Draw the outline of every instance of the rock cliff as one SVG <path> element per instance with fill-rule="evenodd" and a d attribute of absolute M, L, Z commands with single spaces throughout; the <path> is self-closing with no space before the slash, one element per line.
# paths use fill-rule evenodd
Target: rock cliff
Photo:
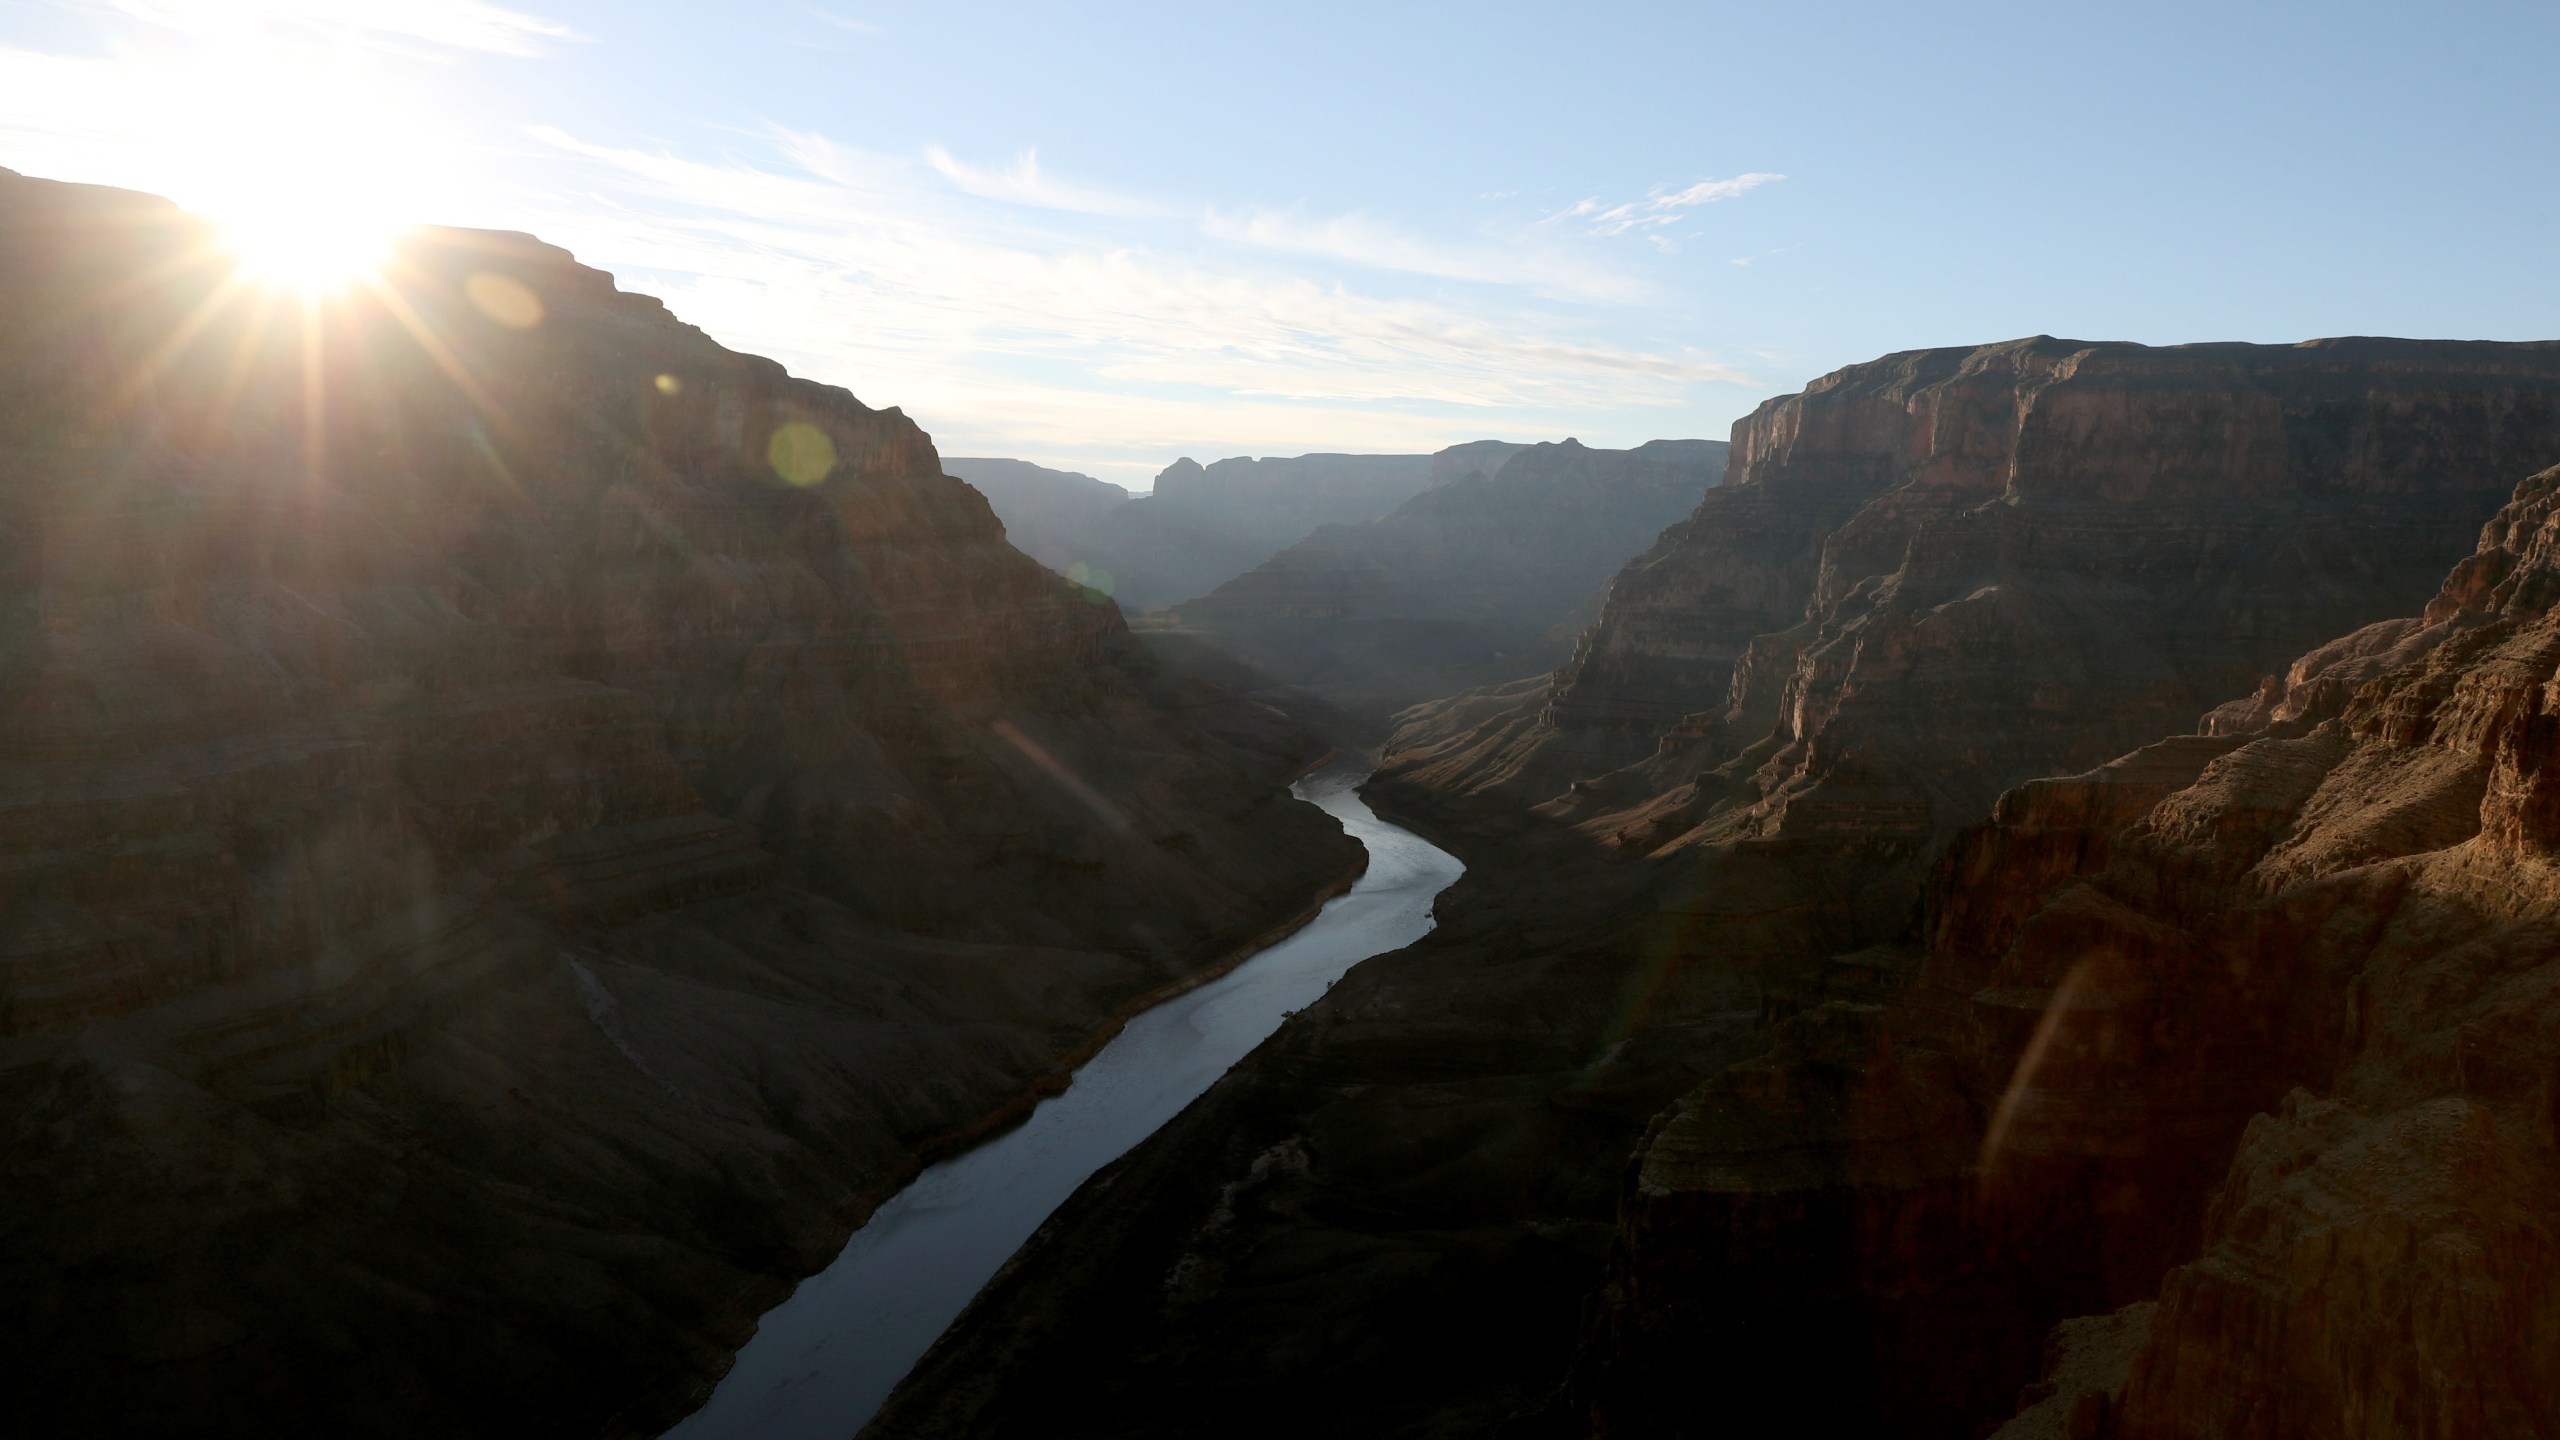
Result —
<path fill-rule="evenodd" d="M 1547 689 L 1493 726 L 1449 727 L 1419 716 L 1402 767 L 1431 789 L 1461 793 L 1494 787 L 1543 801 L 1569 781 L 1652 760 L 1643 790 L 1707 769 L 1750 775 L 1770 807 L 1757 828 L 1774 834 L 1797 803 L 1819 800 L 1827 776 L 1957 771 L 1896 802 L 1943 812 L 1931 829 L 1966 823 L 2015 777 L 2085 767 L 2178 727 L 2325 635 L 2408 609 L 2521 475 L 2551 460 L 2558 347 L 2346 339 L 2291 346 L 2205 345 L 2158 348 L 2043 339 L 1903 354 L 1836 372 L 1738 422 L 1728 481 L 1614 581 L 1605 610 Z M 1734 771 L 1741 754 L 1774 739 L 1779 748 Z"/>
<path fill-rule="evenodd" d="M 1410 712 L 1372 801 L 1469 862 L 1429 940 L 1361 966 L 1173 1125 L 1069 1204 L 884 1412 L 882 1434 L 1177 1434 L 1206 1413 L 1248 1416 L 1256 1433 L 1856 1433 L 1979 1434 L 2016 1410 L 2056 1320 L 2109 1313 L 2068 1333 L 2033 1424 L 2105 1408 L 2080 1397 L 2144 1366 L 2125 1354 L 2172 1315 L 2128 1310 L 2169 1260 L 2195 1251 L 2200 1195 L 2302 1042 L 2284 1027 L 2203 1037 L 2166 1094 L 2095 1085 L 2068 1132 L 2087 1148 L 2121 1136 L 2134 1159 L 1998 1169 L 2019 1202 L 1986 1202 L 1974 1164 L 2001 1097 L 1957 1086 L 1944 1053 L 1876 1040 L 1956 927 L 2023 923 L 1965 877 L 2010 864 L 2055 876 L 2106 863 L 2105 828 L 2188 786 L 2241 737 L 2177 735 L 2225 700 L 2275 712 L 2393 662 L 2407 628 L 2378 631 L 2306 669 L 2304 699 L 2258 682 L 2326 638 L 2418 609 L 2522 475 L 2560 461 L 2560 347 L 2368 340 L 2154 349 L 2043 340 L 1895 357 L 1833 375 L 1737 425 L 1728 480 L 1615 580 L 1601 617 L 1554 680 L 1458 697 Z M 2033 1046 L 2053 991 L 1979 980 L 1946 1023 L 1976 1046 Z M 2133 917 L 2063 1007 L 2097 1016 L 2165 945 Z M 2023 1095 L 2000 1131 L 2002 1157 L 2055 1151 L 2060 1113 Z M 2003 802 L 2060 817 L 2016 832 L 1973 829 L 2004 790 L 2060 774 Z M 2205 979 L 2153 1002 L 2173 1046 Z M 2043 1054 L 2112 1054 L 2104 1031 L 2048 1037 Z M 2398 823 L 2433 835 L 2441 804 L 2414 800 Z M 2147 1216 L 2094 1239 L 2073 1215 Z M 2055 944 L 2099 923 L 2057 904 Z M 2258 984 L 2291 974 L 2251 951 Z"/>
<path fill-rule="evenodd" d="M 2322 645 L 2202 726 L 2085 773 L 2014 789 L 1938 870 L 1907 964 L 1830 967 L 1783 1001 L 1774 1052 L 1701 1087 L 1656 1127 L 1632 1189 L 1609 1301 L 1586 1349 L 1584 1386 L 1602 1434 L 1703 1430 L 1732 1412 L 1686 1396 L 1701 1348 L 1730 1364 L 1750 1413 L 1803 1413 L 1788 1343 L 1844 1346 L 1862 1358 L 1850 1384 L 1826 1365 L 1840 1417 L 1905 1432 L 1962 1433 L 1999 1414 L 2036 1364 L 2036 1334 L 2074 1311 L 2046 1347 L 2050 1368 L 2004 1436 L 2546 1436 L 2560 1412 L 2560 1256 L 2554 1096 L 2560 1093 L 2560 893 L 2551 883 L 2549 687 L 2560 652 L 2560 469 L 2526 480 L 2423 611 Z"/>
<path fill-rule="evenodd" d="M 1546 673 L 1564 660 L 1600 587 L 1631 557 L 1653 543 L 1664 527 L 1689 513 L 1723 474 L 1724 441 L 1658 441 L 1630 450 L 1596 450 L 1568 440 L 1511 453 L 1498 470 L 1437 484 L 1375 521 L 1324 527 L 1201 599 L 1181 603 L 1172 617 L 1181 627 L 1286 681 L 1377 719 L 1414 703 L 1493 682 Z"/>
<path fill-rule="evenodd" d="M 1079 559 L 1085 535 L 1132 498 L 1124 488 L 1079 473 L 1052 469 L 1016 459 L 943 457 L 943 471 L 965 481 L 984 495 L 1004 526 L 1009 543 L 1062 575 Z"/>
<path fill-rule="evenodd" d="M 204 225 L 155 199 L 0 174 L 0 1147 L 0 1325 L 11 1337 L 0 1424 L 20 1434 L 651 1434 L 704 1389 L 753 1321 L 923 1159 L 1026 1104 L 1131 1007 L 1287 923 L 1359 860 L 1333 823 L 1279 793 L 1304 747 L 1277 718 L 1155 669 L 1110 607 L 1026 559 L 910 420 L 727 349 L 525 235 L 425 230 L 405 241 L 376 284 L 309 298 L 248 285 Z"/>

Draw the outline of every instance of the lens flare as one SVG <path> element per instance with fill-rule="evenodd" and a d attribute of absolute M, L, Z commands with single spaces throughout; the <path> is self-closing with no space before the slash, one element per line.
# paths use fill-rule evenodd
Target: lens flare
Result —
<path fill-rule="evenodd" d="M 824 430 L 812 424 L 794 421 L 784 424 L 775 430 L 768 443 L 767 458 L 778 475 L 791 485 L 805 488 L 820 483 L 834 470 L 838 458 L 833 442 Z"/>

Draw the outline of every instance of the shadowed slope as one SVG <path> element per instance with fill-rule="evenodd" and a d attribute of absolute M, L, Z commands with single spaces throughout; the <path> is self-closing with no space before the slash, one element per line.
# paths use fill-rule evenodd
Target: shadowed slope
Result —
<path fill-rule="evenodd" d="M 150 198 L 0 174 L 0 1102 L 0 1302 L 12 1343 L 6 1422 L 44 1434 L 573 1434 L 655 1427 L 710 1378 L 749 1323 L 923 1157 L 1027 1102 L 1122 1012 L 1296 915 L 1358 859 L 1333 823 L 1278 794 L 1303 745 L 1276 717 L 1156 670 L 1112 610 L 1021 556 L 911 421 L 719 345 L 529 236 L 430 230 L 410 238 L 378 285 L 311 302 L 242 287 L 202 224 Z"/>
<path fill-rule="evenodd" d="M 1643 1271 L 1587 1351 L 1582 1387 L 1563 1391 L 1584 1304 L 1643 1233 L 1617 1225 L 1625 1169 L 1673 1102 L 1774 1044 L 1856 1064 L 1865 1034 L 1853 1025 L 1768 1026 L 1819 1001 L 1825 1018 L 1873 1012 L 1915 968 L 1906 930 L 1938 855 L 2006 789 L 2039 774 L 2080 771 L 2176 729 L 2329 635 L 2418 606 L 2521 474 L 2560 458 L 2560 347 L 2362 340 L 2163 349 L 2041 340 L 1886 358 L 1770 403 L 1736 430 L 1731 477 L 1613 584 L 1605 613 L 1553 685 L 1462 697 L 1412 713 L 1371 799 L 1469 863 L 1431 940 L 1368 963 L 1043 1231 L 1012 1276 L 1005 1320 L 963 1327 L 898 1400 L 899 1434 L 1178 1434 L 1214 1414 L 1255 1433 L 1569 1434 L 1595 1413 L 1629 1433 L 1857 1426 L 1891 1413 L 1903 1433 L 1975 1433 L 2006 1415 L 2085 1272 L 2056 1266 L 2038 1291 L 1951 1326 L 1924 1286 L 1907 1291 L 1912 1336 L 1962 1350 L 1889 1353 L 1888 1338 L 1778 1301 L 1856 1293 L 1839 1208 L 1756 1211 L 1761 1226 L 1664 1231 L 1663 1264 L 1768 1261 L 1722 1289 Z M 1748 1097 L 1775 1118 L 1743 1138 L 1784 1172 L 1818 1178 L 1837 1160 L 1812 1096 L 1798 1125 L 1777 1079 Z M 1942 1109 L 1870 1116 L 1879 1136 L 1943 1137 Z M 1653 1327 L 1653 1302 L 1725 1329 Z"/>
<path fill-rule="evenodd" d="M 1628 451 L 1593 450 L 1569 441 L 1514 453 L 1498 471 L 1439 485 L 1366 524 L 1327 526 L 1202 598 L 1184 602 L 1173 617 L 1182 627 L 1338 704 L 1379 718 L 1420 700 L 1554 667 L 1609 576 L 1693 506 L 1722 474 L 1723 442 L 1659 441 Z"/>

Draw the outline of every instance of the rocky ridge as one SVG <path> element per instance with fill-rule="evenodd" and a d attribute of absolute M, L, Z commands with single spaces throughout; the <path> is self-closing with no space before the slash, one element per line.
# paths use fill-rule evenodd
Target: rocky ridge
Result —
<path fill-rule="evenodd" d="M 1023 557 L 909 419 L 728 350 L 556 249 L 521 235 L 427 230 L 406 241 L 378 285 L 302 300 L 241 282 L 213 231 L 161 201 L 0 173 L 0 1146 L 0 1302 L 12 1343 L 0 1422 L 23 1434 L 652 1434 L 706 1387 L 753 1321 L 922 1160 L 1026 1105 L 1148 994 L 1192 982 L 1344 882 L 1360 857 L 1333 823 L 1280 793 L 1307 746 L 1286 719 L 1161 672 L 1132 642 L 1116 610 Z"/>
<path fill-rule="evenodd" d="M 1086 534 L 1132 498 L 1125 488 L 1076 472 L 1058 470 L 1015 459 L 962 457 L 943 457 L 943 471 L 969 483 L 985 497 L 1005 527 L 1008 542 L 1051 569 L 1065 575 L 1078 560 Z"/>
<path fill-rule="evenodd" d="M 1175 1434 L 1213 1412 L 1273 1435 L 1356 1424 L 1370 1434 L 1663 1432 L 1898 1419 L 1919 1434 L 1986 1428 L 2014 1409 L 2053 1321 L 2141 1298 L 2130 1279 L 2181 1243 L 2165 1231 L 2034 1273 L 1947 1270 L 1925 1232 L 1869 1287 L 1857 1243 L 1970 1223 L 1973 1176 L 1947 1167 L 1955 1104 L 1925 1085 L 1871 1108 L 1792 1080 L 1800 1053 L 1864 1074 L 1867 1015 L 1905 991 L 1922 958 L 1910 920 L 1958 841 L 2004 791 L 2036 775 L 2075 774 L 2193 722 L 2326 637 L 2418 607 L 2514 481 L 2560 458 L 2560 347 L 2365 340 L 2161 349 L 2042 340 L 1887 357 L 1767 405 L 1737 428 L 1728 479 L 1614 582 L 1603 614 L 1558 676 L 1409 711 L 1372 801 L 1468 861 L 1428 941 L 1362 965 L 1178 1121 L 1072 1201 L 884 1411 L 879 1434 Z M 1675 1116 L 1733 1085 L 1733 1155 L 1674 1185 L 1659 1211 L 1620 1194 L 1630 1157 L 1671 1165 Z M 1875 1136 L 1854 1163 L 1912 1179 L 1913 1208 L 1861 1211 L 1839 1199 L 1834 1122 Z M 2200 736 L 2126 763 L 2131 784 L 2175 791 L 2230 737 Z M 2219 1162 L 2203 1125 L 2168 1136 L 2151 1193 L 2168 1194 Z M 2105 1375 L 2130 1341 L 2111 1325 L 2057 1375 Z M 1768 1166 L 1765 1207 L 1713 1188 L 1742 1161 Z M 2026 1043 L 2049 996 L 2022 996 L 1995 1017 Z"/>
<path fill-rule="evenodd" d="M 1725 444 L 1713 441 L 1657 441 L 1629 450 L 1592 449 L 1571 440 L 1515 451 L 1495 471 L 1439 482 L 1381 518 L 1358 525 L 1327 525 L 1206 596 L 1182 603 L 1167 619 L 1288 683 L 1302 685 L 1355 712 L 1382 717 L 1421 700 L 1553 669 L 1567 654 L 1609 576 L 1683 515 L 1722 477 Z"/>
<path fill-rule="evenodd" d="M 1854 990 L 1847 961 L 1789 997 L 1772 1054 L 1700 1087 L 1656 1127 L 1631 1190 L 1610 1299 L 1585 1346 L 1584 1391 L 1598 1433 L 1675 1433 L 1723 1421 L 1661 1382 L 1712 1353 L 1764 1412 L 1804 1413 L 1788 1345 L 1846 1345 L 1871 1360 L 1852 1387 L 1826 1365 L 1839 1419 L 1909 1433 L 1962 1433 L 2007 1409 L 2043 1327 L 2081 1310 L 2046 1343 L 2049 1371 L 2005 1437 L 2547 1436 L 2560 1407 L 2549 1358 L 2560 1344 L 2554 1095 L 2560 1095 L 2560 891 L 2552 883 L 2550 683 L 2560 658 L 2560 469 L 2526 480 L 2421 613 L 2367 627 L 2317 649 L 2201 726 L 2088 772 L 2014 789 L 1938 870 L 1911 955 Z M 1762 1323 L 1748 1340 L 1723 1312 L 1740 1296 Z M 2077 1363 L 2098 1335 L 2108 1364 Z"/>
<path fill-rule="evenodd" d="M 1087 579 L 1112 593 L 1132 616 L 1206 595 L 1322 526 L 1374 520 L 1426 490 L 1496 469 L 1520 445 L 1487 440 L 1452 446 L 1432 455 L 1314 454 L 1294 457 L 1230 458 L 1204 466 L 1186 456 L 1159 472 L 1153 492 L 1112 510 L 1079 534 L 1073 563 L 1083 563 Z"/>

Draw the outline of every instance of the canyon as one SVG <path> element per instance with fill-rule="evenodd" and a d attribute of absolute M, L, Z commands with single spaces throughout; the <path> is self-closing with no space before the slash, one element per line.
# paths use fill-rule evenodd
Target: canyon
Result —
<path fill-rule="evenodd" d="M 1759 405 L 1723 442 L 1454 446 L 1437 454 L 1176 462 L 1148 498 L 1018 461 L 943 460 L 912 419 L 736 352 L 530 235 L 426 228 L 345 293 L 273 291 L 244 280 L 206 224 L 150 197 L 0 174 L 0 1248 L 1 1426 L 22 1434 L 659 1434 L 701 1402 L 764 1316 L 910 1179 L 1030 1116 L 1139 1012 L 1246 976 L 1363 873 L 1363 844 L 1291 790 L 1342 736 L 1393 725 L 1364 799 L 1433 862 L 1372 878 L 1387 954 L 1307 967 L 1278 1028 L 1150 1137 L 1094 1172 L 999 1268 L 862 1430 L 868 1436 L 1875 1434 L 2097 1440 L 2550 1434 L 2560 1407 L 2560 886 L 2560 344 L 2372 339 L 2156 347 L 2044 337 L 1883 356 Z"/>
<path fill-rule="evenodd" d="M 2363 340 L 2157 348 L 2038 339 L 1893 356 L 1831 374 L 1737 423 L 1726 481 L 1619 574 L 1570 659 L 1551 676 L 1445 698 L 1404 712 L 1370 802 L 1467 862 L 1429 939 L 1357 968 L 1183 1115 L 1069 1200 L 917 1369 L 866 1434 L 949 1435 L 1401 1434 L 2012 1433 L 2161 1435 L 2390 1433 L 2430 1412 L 2439 1433 L 2533 1433 L 2549 1319 L 2529 1280 L 2549 1256 L 2549 1048 L 2528 1039 L 2548 940 L 2530 848 L 2493 861 L 2486 835 L 2532 836 L 2546 584 L 2521 557 L 2541 511 L 2480 531 L 2560 456 L 2560 345 Z M 2497 864 L 2520 867 L 2494 907 L 2471 900 Z"/>
<path fill-rule="evenodd" d="M 1656 441 L 1627 450 L 1594 449 L 1571 440 L 1514 451 L 1493 470 L 1443 480 L 1372 522 L 1325 526 L 1203 597 L 1181 603 L 1156 622 L 1314 694 L 1380 730 L 1393 712 L 1458 691 L 1547 672 L 1565 658 L 1610 576 L 1687 513 L 1722 476 L 1726 446 L 1716 441 Z"/>
<path fill-rule="evenodd" d="M 1354 879 L 1361 846 L 1285 787 L 1323 748 L 1293 717 L 1157 664 L 1106 601 L 1024 557 L 912 420 L 734 351 L 531 236 L 429 228 L 405 237 L 373 285 L 309 295 L 249 283 L 206 223 L 146 195 L 0 175 L 0 1161 L 0 1319 L 10 1337 L 0 1427 L 23 1434 L 653 1434 L 700 1400 L 754 1321 L 918 1167 L 1020 1117 L 1132 1013 L 1247 956 Z"/>
<path fill-rule="evenodd" d="M 1127 614 L 1140 615 L 1209 593 L 1323 526 L 1376 520 L 1416 494 L 1493 470 L 1522 446 L 1488 440 L 1451 446 L 1431 455 L 1312 454 L 1293 457 L 1233 457 L 1204 466 L 1186 456 L 1161 470 L 1148 494 L 1109 501 L 1111 488 L 1087 477 L 1015 461 L 963 460 L 948 462 L 963 479 L 987 480 L 986 493 L 1022 549 L 1064 574 L 1113 597 Z"/>
<path fill-rule="evenodd" d="M 941 458 L 943 472 L 965 481 L 984 496 L 1005 527 L 1011 545 L 1063 575 L 1078 561 L 1086 534 L 1132 498 L 1125 488 L 1076 472 L 1058 470 L 1015 459 L 948 457 Z"/>

